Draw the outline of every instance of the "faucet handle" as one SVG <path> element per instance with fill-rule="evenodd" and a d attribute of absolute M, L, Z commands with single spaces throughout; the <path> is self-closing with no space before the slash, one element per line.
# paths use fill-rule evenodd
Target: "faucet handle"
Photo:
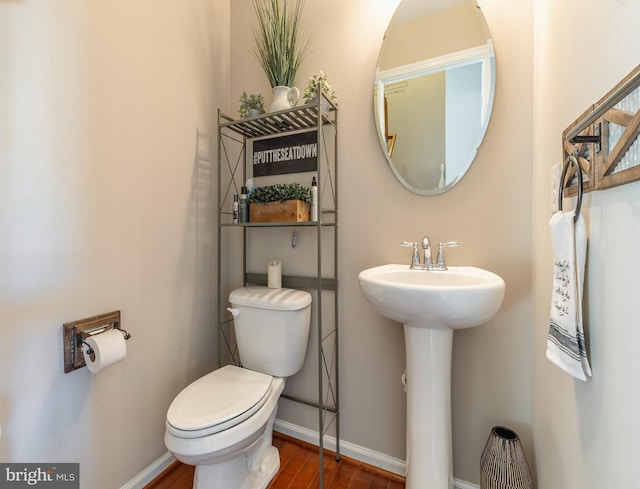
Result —
<path fill-rule="evenodd" d="M 413 247 L 412 254 L 410 269 L 422 269 L 423 267 L 420 262 L 420 258 L 418 248 L 418 242 L 413 242 L 404 241 L 399 244 L 402 246 L 409 247 L 409 246 Z"/>
<path fill-rule="evenodd" d="M 452 241 L 448 242 L 440 242 L 438 245 L 438 249 L 437 262 L 434 268 L 440 270 L 447 270 L 445 259 L 444 250 L 445 247 L 457 247 L 460 243 L 456 241 Z"/>
<path fill-rule="evenodd" d="M 449 242 L 439 243 L 439 248 L 442 247 L 458 247 L 460 244 L 460 242 L 456 241 L 451 241 Z"/>

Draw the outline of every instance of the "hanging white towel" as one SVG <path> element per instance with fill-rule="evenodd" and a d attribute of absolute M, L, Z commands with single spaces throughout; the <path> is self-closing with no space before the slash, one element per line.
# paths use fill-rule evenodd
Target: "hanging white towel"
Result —
<path fill-rule="evenodd" d="M 547 358 L 569 374 L 580 380 L 587 380 L 592 374 L 587 355 L 582 320 L 582 295 L 587 246 L 586 227 L 581 215 L 574 224 L 574 211 L 560 212 L 555 213 L 549 222 L 554 255 L 554 270 L 549 329 L 546 354 Z"/>

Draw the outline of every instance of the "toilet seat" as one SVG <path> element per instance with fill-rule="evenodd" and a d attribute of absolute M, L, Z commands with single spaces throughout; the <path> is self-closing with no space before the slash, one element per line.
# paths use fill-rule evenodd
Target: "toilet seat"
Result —
<path fill-rule="evenodd" d="M 271 393 L 273 378 L 268 375 L 232 365 L 227 365 L 200 378 L 182 390 L 170 405 L 167 415 L 167 431 L 180 438 L 197 438 L 217 433 L 237 425 L 250 417 L 261 408 Z"/>

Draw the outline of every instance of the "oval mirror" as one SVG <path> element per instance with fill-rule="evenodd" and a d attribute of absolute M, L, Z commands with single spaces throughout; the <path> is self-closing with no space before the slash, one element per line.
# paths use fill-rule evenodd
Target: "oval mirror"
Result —
<path fill-rule="evenodd" d="M 450 189 L 458 182 L 470 167 L 485 134 L 493 103 L 495 84 L 495 56 L 489 31 L 482 12 L 474 0 L 402 0 L 388 27 L 378 60 L 374 90 L 374 111 L 378 133 L 383 151 L 394 174 L 407 189 L 420 195 L 435 195 Z"/>

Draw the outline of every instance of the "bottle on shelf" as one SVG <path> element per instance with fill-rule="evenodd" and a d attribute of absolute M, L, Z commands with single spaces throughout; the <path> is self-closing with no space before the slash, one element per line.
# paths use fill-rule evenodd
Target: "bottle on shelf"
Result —
<path fill-rule="evenodd" d="M 235 224 L 239 222 L 239 198 L 238 194 L 234 194 L 233 197 L 233 223 Z"/>
<path fill-rule="evenodd" d="M 239 223 L 249 223 L 249 205 L 247 191 L 247 187 L 242 185 L 241 189 L 241 193 L 239 199 Z"/>
<path fill-rule="evenodd" d="M 315 176 L 313 176 L 311 186 L 311 221 L 318 221 L 318 192 L 317 181 Z"/>

